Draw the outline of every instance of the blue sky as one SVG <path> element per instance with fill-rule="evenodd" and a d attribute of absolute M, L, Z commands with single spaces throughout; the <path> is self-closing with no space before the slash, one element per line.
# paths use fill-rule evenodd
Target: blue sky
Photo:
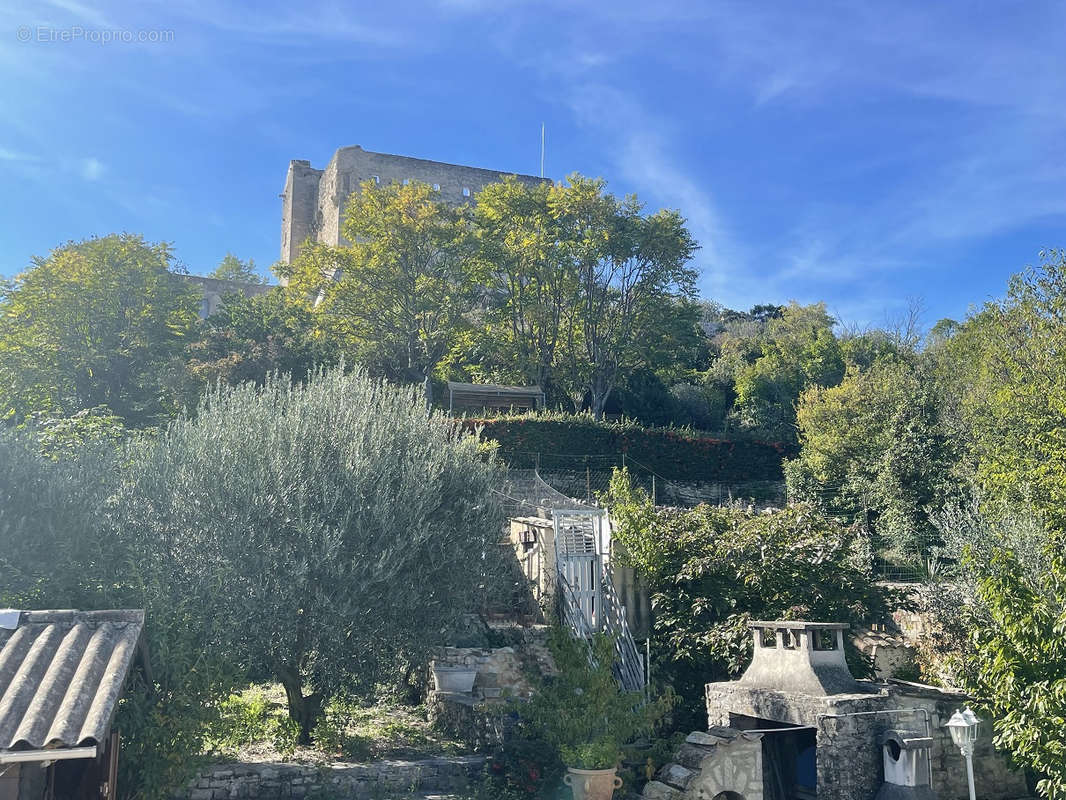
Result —
<path fill-rule="evenodd" d="M 9 0 L 0 11 L 0 174 L 3 184 L 0 274 L 12 275 L 65 240 L 124 230 L 174 242 L 177 255 L 192 272 L 209 272 L 228 250 L 265 268 L 278 257 L 282 184 L 289 159 L 304 157 L 320 168 L 343 145 L 512 171 L 537 172 L 541 122 L 547 125 L 546 174 L 558 179 L 573 171 L 604 176 L 617 193 L 635 192 L 651 207 L 679 208 L 703 247 L 697 258 L 703 295 L 740 309 L 762 302 L 823 301 L 847 324 L 880 324 L 897 317 L 913 298 L 924 301 L 926 324 L 1002 293 L 1007 275 L 1036 260 L 1040 248 L 1066 245 L 1066 9 L 1061 2 L 653 2 L 566 0 L 443 0 L 429 4 L 308 2 L 232 4 L 149 0 L 95 4 L 82 0 Z M 112 30 L 157 32 L 170 41 L 100 42 Z"/>

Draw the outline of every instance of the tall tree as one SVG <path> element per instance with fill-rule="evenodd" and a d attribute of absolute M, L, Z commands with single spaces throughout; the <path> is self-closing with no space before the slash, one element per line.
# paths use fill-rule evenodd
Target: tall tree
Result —
<path fill-rule="evenodd" d="M 168 243 L 148 243 L 139 235 L 115 234 L 61 246 L 45 258 L 35 258 L 31 267 L 0 287 L 0 417 L 22 418 L 36 410 L 66 417 L 82 409 L 106 406 L 133 425 L 149 424 L 173 408 L 165 382 L 168 366 L 177 359 L 197 321 L 198 292 L 171 271 L 173 257 Z"/>
<path fill-rule="evenodd" d="M 621 375 L 642 364 L 643 342 L 658 335 L 663 321 L 662 306 L 694 295 L 696 272 L 687 266 L 697 247 L 678 212 L 663 210 L 647 216 L 635 195 L 620 200 L 606 191 L 605 181 L 572 175 L 567 184 L 553 187 L 549 204 L 557 222 L 564 255 L 578 282 L 578 302 L 569 308 L 566 322 L 565 367 L 572 397 L 579 409 L 587 392 L 594 418 L 601 419 L 607 402 Z"/>
<path fill-rule="evenodd" d="M 938 326 L 948 339 L 943 345 L 955 358 L 941 359 L 943 381 L 959 402 L 957 410 L 964 425 L 980 491 L 1001 503 L 1028 509 L 1044 521 L 1036 545 L 1040 558 L 1026 557 L 1008 542 L 999 542 L 993 553 L 970 552 L 984 616 L 972 629 L 976 656 L 975 675 L 967 686 L 996 718 L 997 743 L 1009 749 L 1016 761 L 1040 773 L 1042 796 L 1056 800 L 1066 799 L 1066 751 L 1063 746 L 1062 721 L 1066 716 L 1066 458 L 1066 252 L 1043 252 L 1041 265 L 1012 277 L 1005 300 L 990 303 L 960 326 Z M 989 502 L 983 510 L 987 515 L 998 512 Z"/>
<path fill-rule="evenodd" d="M 861 523 L 877 536 L 879 545 L 897 559 L 924 564 L 938 538 L 929 513 L 942 505 L 953 490 L 952 474 L 958 455 L 941 425 L 939 397 L 930 379 L 913 364 L 900 360 L 881 362 L 867 372 L 851 368 L 842 383 L 834 387 L 810 386 L 801 396 L 796 416 L 802 450 L 797 458 L 785 465 L 790 497 L 817 505 L 835 516 Z"/>
<path fill-rule="evenodd" d="M 208 277 L 224 280 L 256 284 L 264 284 L 267 280 L 256 271 L 254 260 L 249 259 L 246 263 L 231 253 L 227 253 L 216 269 L 209 273 Z"/>
<path fill-rule="evenodd" d="M 309 243 L 293 263 L 277 268 L 293 291 L 314 299 L 322 328 L 340 337 L 362 360 L 395 377 L 423 383 L 427 402 L 432 402 L 432 377 L 435 369 L 468 323 L 467 316 L 477 305 L 486 281 L 475 258 L 469 208 L 449 206 L 428 184 L 419 183 L 379 185 L 367 180 L 348 201 L 342 231 L 351 244 L 335 248 Z"/>
<path fill-rule="evenodd" d="M 578 302 L 578 283 L 570 262 L 565 258 L 557 222 L 550 205 L 551 185 L 546 183 L 530 185 L 510 177 L 498 183 L 488 185 L 478 194 L 475 215 L 480 257 L 486 264 L 491 286 L 487 335 L 494 346 L 496 369 L 508 380 L 517 380 L 538 385 L 550 394 L 557 349 L 565 336 L 564 326 L 568 320 L 567 309 Z"/>
<path fill-rule="evenodd" d="M 216 312 L 202 322 L 196 338 L 187 349 L 189 372 L 194 380 L 192 400 L 195 406 L 204 387 L 219 381 L 232 385 L 247 381 L 262 384 L 272 372 L 286 373 L 300 383 L 318 366 L 334 365 L 339 359 L 338 347 L 331 338 L 320 335 L 315 324 L 315 315 L 307 303 L 298 301 L 282 287 L 276 287 L 264 294 L 248 297 L 242 294 L 228 294 Z"/>
<path fill-rule="evenodd" d="M 498 553 L 499 509 L 492 501 L 496 465 L 484 457 L 476 438 L 465 435 L 455 420 L 427 413 L 418 387 L 399 388 L 368 377 L 363 369 L 347 374 L 337 367 L 300 385 L 272 377 L 260 388 L 250 383 L 220 389 L 206 398 L 194 419 L 177 419 L 139 456 L 118 500 L 133 536 L 156 543 L 152 564 L 201 606 L 203 614 L 226 631 L 222 636 L 228 651 L 250 668 L 273 675 L 285 688 L 291 716 L 307 737 L 326 700 L 342 691 L 369 691 L 411 663 L 423 663 L 431 647 L 444 643 L 461 616 L 477 609 Z"/>
<path fill-rule="evenodd" d="M 746 367 L 742 367 L 736 372 L 735 385 L 736 398 L 734 412 L 736 420 L 744 427 L 790 442 L 795 442 L 795 405 L 802 391 L 809 386 L 833 386 L 843 378 L 845 367 L 840 345 L 833 331 L 834 320 L 828 314 L 823 303 L 802 306 L 792 301 L 779 315 L 770 317 L 764 330 L 757 338 L 757 358 Z"/>

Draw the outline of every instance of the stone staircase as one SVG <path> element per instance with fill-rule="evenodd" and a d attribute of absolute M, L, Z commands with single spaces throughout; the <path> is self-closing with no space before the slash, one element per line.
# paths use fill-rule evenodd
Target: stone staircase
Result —
<path fill-rule="evenodd" d="M 646 800 L 687 800 L 700 797 L 713 797 L 722 791 L 734 791 L 751 800 L 762 798 L 761 751 L 760 734 L 747 733 L 738 729 L 716 726 L 705 732 L 697 731 L 690 734 L 674 755 L 674 760 L 661 768 L 653 780 L 646 784 L 641 795 Z"/>

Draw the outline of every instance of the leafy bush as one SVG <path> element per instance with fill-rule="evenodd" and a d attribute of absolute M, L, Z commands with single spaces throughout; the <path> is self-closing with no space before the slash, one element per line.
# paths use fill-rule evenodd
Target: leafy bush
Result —
<path fill-rule="evenodd" d="M 615 766 L 621 758 L 624 746 L 639 736 L 651 734 L 656 724 L 674 704 L 674 695 L 669 691 L 650 703 L 641 692 L 625 692 L 620 688 L 612 668 L 616 656 L 613 641 L 605 635 L 597 635 L 589 642 L 576 641 L 560 629 L 555 629 L 549 642 L 559 674 L 548 678 L 528 702 L 516 706 L 519 714 L 544 741 L 556 748 L 564 764 L 570 767 L 586 769 L 606 769 Z"/>
<path fill-rule="evenodd" d="M 127 527 L 144 542 L 156 543 L 152 563 L 166 574 L 167 582 L 200 608 L 204 625 L 211 624 L 218 646 L 239 667 L 276 678 L 285 688 L 290 712 L 306 744 L 324 704 L 337 693 L 369 692 L 402 664 L 422 658 L 493 586 L 502 518 L 491 494 L 497 480 L 495 464 L 482 457 L 478 441 L 461 433 L 453 419 L 427 413 L 418 388 L 398 388 L 356 370 L 348 374 L 338 369 L 316 373 L 302 386 L 274 376 L 261 385 L 221 386 L 204 400 L 195 419 L 179 419 L 144 447 L 118 500 L 130 517 Z"/>
<path fill-rule="evenodd" d="M 120 784 L 124 797 L 163 798 L 194 768 L 207 726 L 216 718 L 216 698 L 225 696 L 237 680 L 220 657 L 209 621 L 213 618 L 160 571 L 155 548 L 161 543 L 139 539 L 127 515 L 131 509 L 114 500 L 126 458 L 118 458 L 112 446 L 82 446 L 75 454 L 52 460 L 39 453 L 39 441 L 0 431 L 0 605 L 27 608 L 144 608 L 147 613 L 142 645 L 116 715 L 115 726 L 123 732 Z"/>
<path fill-rule="evenodd" d="M 555 748 L 524 724 L 520 726 L 488 760 L 485 773 L 486 781 L 492 791 L 491 798 L 543 798 L 555 796 L 564 767 Z"/>
<path fill-rule="evenodd" d="M 742 438 L 712 438 L 687 429 L 646 428 L 631 420 L 613 422 L 592 420 L 592 416 L 538 413 L 531 415 L 463 419 L 463 424 L 469 430 L 482 429 L 482 437 L 499 441 L 502 459 L 518 459 L 527 453 L 539 453 L 541 469 L 572 468 L 573 460 L 558 455 L 626 453 L 645 467 L 671 479 L 724 482 L 781 479 L 782 460 L 787 451 L 783 445 Z"/>
<path fill-rule="evenodd" d="M 750 661 L 752 644 L 747 622 L 752 619 L 796 619 L 853 623 L 883 619 L 903 598 L 873 583 L 868 550 L 855 529 L 846 529 L 808 505 L 793 505 L 781 510 L 761 513 L 734 507 L 725 508 L 703 505 L 691 510 L 655 509 L 644 491 L 634 488 L 625 470 L 619 470 L 612 480 L 610 498 L 616 539 L 621 546 L 623 560 L 635 568 L 650 588 L 655 612 L 655 640 L 652 650 L 660 662 L 654 668 L 684 698 L 697 701 L 706 682 L 737 677 Z M 849 647 L 849 662 L 854 673 L 864 676 L 870 669 L 857 650 Z M 688 709 L 695 724 L 703 710 L 694 705 Z"/>

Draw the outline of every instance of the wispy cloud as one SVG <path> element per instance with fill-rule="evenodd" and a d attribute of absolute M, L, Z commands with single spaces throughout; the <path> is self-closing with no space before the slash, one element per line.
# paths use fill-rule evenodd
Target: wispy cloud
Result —
<path fill-rule="evenodd" d="M 10 149 L 0 146 L 0 161 L 7 162 L 12 162 L 26 164 L 36 163 L 40 161 L 40 157 L 28 153 L 16 150 Z"/>
<path fill-rule="evenodd" d="M 105 165 L 98 159 L 94 157 L 89 157 L 81 160 L 79 170 L 82 178 L 88 181 L 97 181 L 102 177 L 106 169 Z"/>

